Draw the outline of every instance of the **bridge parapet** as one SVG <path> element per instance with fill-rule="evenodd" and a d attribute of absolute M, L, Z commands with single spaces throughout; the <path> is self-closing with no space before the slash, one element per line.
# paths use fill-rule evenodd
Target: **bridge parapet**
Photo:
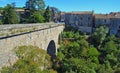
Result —
<path fill-rule="evenodd" d="M 65 24 L 63 23 L 41 23 L 37 24 L 19 24 L 5 25 L 0 25 L 0 38 L 6 37 L 9 36 L 16 35 L 29 32 L 33 32 L 34 31 L 47 29 L 59 26 L 63 26 Z"/>

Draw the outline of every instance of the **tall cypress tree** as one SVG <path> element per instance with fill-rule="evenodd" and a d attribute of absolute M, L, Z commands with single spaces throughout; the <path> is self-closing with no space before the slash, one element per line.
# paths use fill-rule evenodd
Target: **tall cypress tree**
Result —
<path fill-rule="evenodd" d="M 50 22 L 50 19 L 51 15 L 49 6 L 48 5 L 44 13 L 45 22 Z"/>

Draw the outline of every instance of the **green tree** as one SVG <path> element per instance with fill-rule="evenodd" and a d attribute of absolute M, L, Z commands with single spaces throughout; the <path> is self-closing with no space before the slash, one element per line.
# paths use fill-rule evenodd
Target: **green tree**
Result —
<path fill-rule="evenodd" d="M 115 41 L 108 41 L 107 43 L 106 41 L 104 48 L 101 50 L 103 50 L 108 54 L 113 53 L 111 52 L 116 52 L 117 51 L 117 47 L 115 43 L 113 42 Z"/>
<path fill-rule="evenodd" d="M 101 50 L 105 52 L 101 54 L 105 56 L 105 58 L 103 60 L 105 61 L 103 62 L 108 61 L 109 61 L 111 66 L 112 67 L 116 65 L 116 64 L 120 62 L 118 61 L 119 57 L 118 59 L 117 55 L 119 52 L 119 50 L 118 50 L 116 45 L 115 42 L 110 40 L 111 41 L 106 42 L 104 46 Z"/>
<path fill-rule="evenodd" d="M 105 39 L 108 33 L 108 28 L 103 26 L 99 26 L 101 27 L 95 29 L 95 30 L 91 36 L 90 39 L 92 44 L 96 47 L 100 49 L 101 45 Z"/>
<path fill-rule="evenodd" d="M 94 33 L 93 33 L 91 37 L 91 41 L 89 44 L 86 36 L 79 35 L 78 31 L 76 34 L 74 31 L 66 31 L 62 33 L 62 37 L 64 38 L 58 51 L 58 53 L 57 57 L 55 61 L 54 68 L 55 69 L 60 73 L 115 73 L 113 72 L 119 73 L 120 63 L 120 43 L 119 45 L 120 41 L 118 37 L 117 39 L 116 37 L 112 35 L 113 36 L 107 36 L 108 30 L 108 28 L 101 26 L 100 27 L 96 29 Z M 68 39 L 72 38 L 75 40 L 70 40 Z"/>
<path fill-rule="evenodd" d="M 3 7 L 0 7 L 0 11 L 3 10 Z"/>
<path fill-rule="evenodd" d="M 97 69 L 96 73 L 114 73 L 113 70 L 109 69 L 108 66 L 107 66 L 104 64 L 98 66 L 98 71 Z"/>
<path fill-rule="evenodd" d="M 73 31 L 68 31 L 70 32 L 63 32 L 62 35 L 63 38 L 73 38 L 74 36 L 74 35 Z"/>
<path fill-rule="evenodd" d="M 95 64 L 99 64 L 98 55 L 99 57 L 100 53 L 96 48 L 92 47 L 90 49 L 89 47 L 88 54 L 88 55 L 92 62 L 97 63 Z"/>
<path fill-rule="evenodd" d="M 2 18 L 3 24 L 15 24 L 19 23 L 19 17 L 15 11 L 14 7 L 12 7 L 14 6 L 9 4 L 6 6 L 5 7 L 2 13 L 3 17 Z"/>
<path fill-rule="evenodd" d="M 50 22 L 50 19 L 51 15 L 49 6 L 48 5 L 44 13 L 45 22 Z"/>
<path fill-rule="evenodd" d="M 26 8 L 28 10 L 30 10 L 30 15 L 34 13 L 35 11 L 39 11 L 44 10 L 45 6 L 44 0 L 28 0 L 26 3 L 25 9 Z"/>
<path fill-rule="evenodd" d="M 43 23 L 44 21 L 44 17 L 41 15 L 39 14 L 41 13 L 35 12 L 34 14 L 30 16 L 29 21 L 31 23 Z"/>

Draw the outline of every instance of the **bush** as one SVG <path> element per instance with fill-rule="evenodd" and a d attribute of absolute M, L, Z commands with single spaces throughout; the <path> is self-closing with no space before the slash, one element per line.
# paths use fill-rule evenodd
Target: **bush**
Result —
<path fill-rule="evenodd" d="M 21 47 L 17 47 L 15 50 L 16 54 L 17 55 L 19 59 L 12 67 L 8 67 L 2 68 L 2 69 L 1 73 L 46 73 L 51 72 L 49 73 L 54 72 L 54 73 L 56 72 L 51 69 L 52 68 L 52 64 L 50 56 L 46 53 L 47 52 L 37 47 L 33 46 L 19 46 Z"/>

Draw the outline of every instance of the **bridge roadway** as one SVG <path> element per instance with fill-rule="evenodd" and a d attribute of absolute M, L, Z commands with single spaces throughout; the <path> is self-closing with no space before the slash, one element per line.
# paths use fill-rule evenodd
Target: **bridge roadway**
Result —
<path fill-rule="evenodd" d="M 0 25 L 0 30 L 6 30 L 14 28 L 14 29 L 17 28 L 24 28 L 37 26 L 42 26 L 42 27 L 47 25 L 45 24 L 50 25 L 54 25 L 54 23 L 40 23 L 42 24 L 37 23 L 35 24 L 16 24 L 8 25 L 10 24 L 4 25 Z M 62 23 L 58 23 L 56 24 L 60 24 Z"/>
<path fill-rule="evenodd" d="M 40 29 L 38 30 L 52 27 L 58 26 L 62 24 L 64 25 L 64 23 L 39 23 L 41 24 L 37 23 L 35 24 L 17 24 L 9 25 L 11 24 L 5 25 L 0 25 L 0 40 L 2 36 L 3 37 L 10 35 L 8 36 L 15 34 L 20 34 L 20 33 L 32 31 L 36 30 Z"/>
<path fill-rule="evenodd" d="M 45 50 L 52 55 L 53 52 L 55 52 L 54 50 L 52 51 L 49 49 L 47 48 L 52 47 L 56 47 L 57 49 L 57 45 L 59 40 L 59 33 L 60 35 L 64 28 L 64 23 L 43 23 L 39 24 L 21 24 L 5 25 L 0 25 L 0 68 L 4 66 L 9 66 L 9 60 L 12 64 L 13 63 L 17 60 L 17 57 L 16 57 L 14 52 L 12 51 L 13 47 L 24 45 L 32 45 L 37 46 Z"/>

